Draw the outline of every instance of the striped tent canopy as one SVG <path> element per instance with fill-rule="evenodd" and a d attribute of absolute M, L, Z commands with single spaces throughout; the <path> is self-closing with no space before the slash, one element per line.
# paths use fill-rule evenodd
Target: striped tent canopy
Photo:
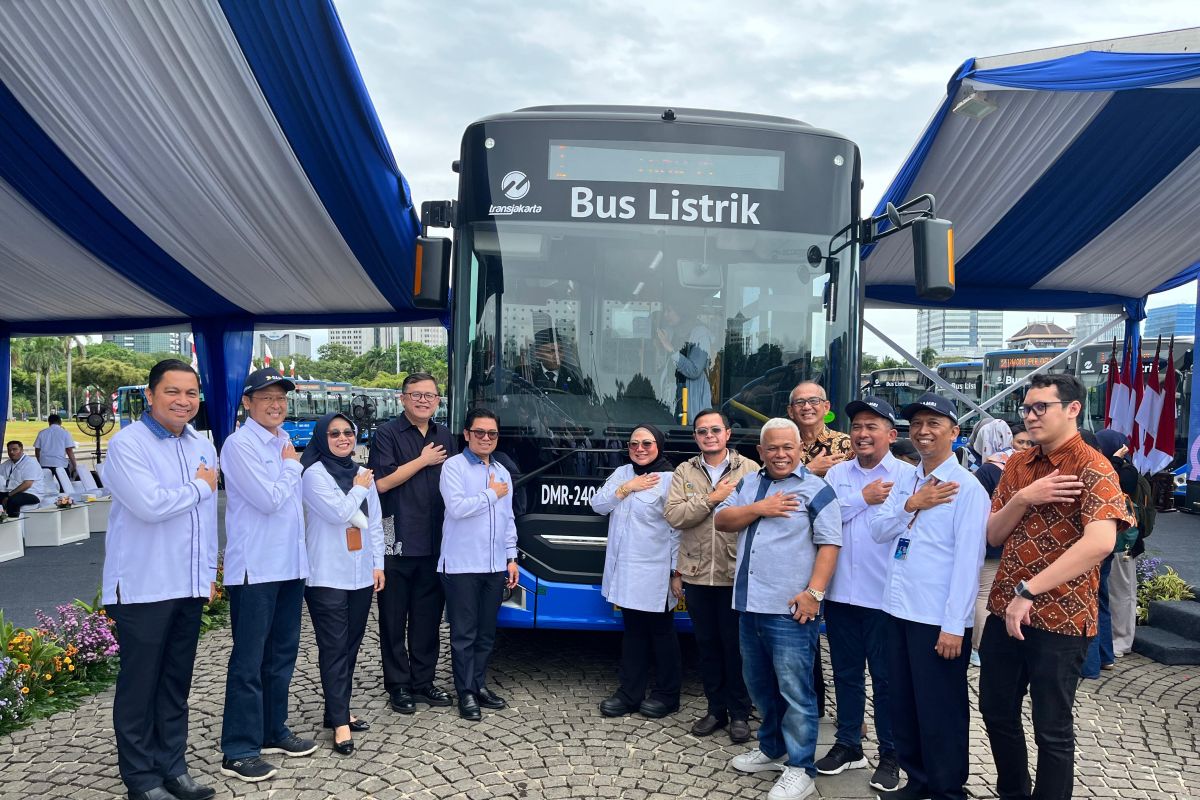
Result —
<path fill-rule="evenodd" d="M 1146 295 L 1186 283 L 1200 273 L 1200 227 L 1194 219 L 1200 177 L 1200 28 L 1192 30 L 968 61 L 954 75 L 937 110 L 876 210 L 926 192 L 936 196 L 938 216 L 954 221 L 957 292 L 946 304 L 931 303 L 916 297 L 912 274 L 912 247 L 907 235 L 893 236 L 864 251 L 864 278 L 867 300 L 874 305 L 943 306 L 988 309 L 1089 309 L 1121 311 L 1141 320 Z"/>
<path fill-rule="evenodd" d="M 0 375 L 8 370 L 8 338 L 18 334 L 92 332 L 191 324 L 196 336 L 209 413 L 218 441 L 230 430 L 256 326 L 398 323 L 431 317 L 412 306 L 413 243 L 420 227 L 407 184 L 397 167 L 330 0 L 210 0 L 94 2 L 16 0 L 0 4 L 0 288 Z"/>

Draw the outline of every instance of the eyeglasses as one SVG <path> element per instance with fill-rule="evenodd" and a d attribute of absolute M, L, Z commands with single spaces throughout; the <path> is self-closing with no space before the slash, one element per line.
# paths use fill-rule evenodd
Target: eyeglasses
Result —
<path fill-rule="evenodd" d="M 439 399 L 440 395 L 435 392 L 403 392 L 403 394 L 416 401 L 427 401 L 431 402 Z"/>
<path fill-rule="evenodd" d="M 725 428 L 721 426 L 711 426 L 713 427 L 699 428 L 695 429 L 694 433 L 698 437 L 704 437 L 710 434 L 714 435 L 718 435 L 723 432 L 724 432 Z"/>
<path fill-rule="evenodd" d="M 328 438 L 332 439 L 341 438 L 352 438 L 355 436 L 355 432 L 351 429 L 344 429 L 340 430 L 329 430 L 327 433 Z"/>
<path fill-rule="evenodd" d="M 1065 405 L 1074 401 L 1049 401 L 1047 402 L 1037 402 L 1027 405 L 1022 405 L 1018 407 L 1018 412 L 1021 417 L 1029 416 L 1032 413 L 1035 417 L 1040 417 L 1044 416 L 1051 405 L 1056 405 L 1060 404 Z"/>
<path fill-rule="evenodd" d="M 287 401 L 287 395 L 268 395 L 254 394 L 250 398 L 256 402 L 260 402 L 266 405 L 285 405 Z"/>
<path fill-rule="evenodd" d="M 648 450 L 655 446 L 656 442 L 652 439 L 646 440 L 630 440 L 627 445 L 629 450 L 634 450 L 643 449 Z"/>
<path fill-rule="evenodd" d="M 499 435 L 499 430 L 490 430 L 476 429 L 472 428 L 467 431 L 477 439 L 484 440 L 497 440 Z"/>
<path fill-rule="evenodd" d="M 795 407 L 802 407 L 807 406 L 818 407 L 823 403 L 827 402 L 826 398 L 814 397 L 810 397 L 806 398 L 797 398 L 789 402 L 789 405 Z"/>

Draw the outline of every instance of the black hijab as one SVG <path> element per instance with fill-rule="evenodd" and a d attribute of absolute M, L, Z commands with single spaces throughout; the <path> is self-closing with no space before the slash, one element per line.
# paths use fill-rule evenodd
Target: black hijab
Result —
<path fill-rule="evenodd" d="M 662 432 L 653 425 L 637 425 L 634 430 L 642 429 L 649 432 L 655 441 L 658 455 L 656 460 L 644 466 L 639 465 L 630 459 L 631 464 L 636 475 L 640 476 L 652 472 L 670 472 L 674 471 L 674 465 L 664 456 L 665 438 Z"/>
<path fill-rule="evenodd" d="M 348 494 L 353 487 L 353 482 L 358 473 L 359 468 L 350 455 L 339 457 L 333 454 L 328 445 L 328 429 L 334 419 L 343 419 L 357 434 L 357 428 L 349 418 L 337 411 L 323 416 L 315 423 L 312 437 L 301 456 L 302 468 L 307 469 L 319 461 L 334 480 L 338 487 Z M 362 512 L 367 513 L 367 504 L 365 500 L 359 505 Z"/>

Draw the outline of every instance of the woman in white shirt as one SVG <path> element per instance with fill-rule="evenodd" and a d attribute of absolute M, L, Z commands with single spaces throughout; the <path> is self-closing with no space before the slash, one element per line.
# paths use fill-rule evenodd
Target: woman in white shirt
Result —
<path fill-rule="evenodd" d="M 670 581 L 678 555 L 679 533 L 664 520 L 663 513 L 674 467 L 663 455 L 664 435 L 652 425 L 636 427 L 628 443 L 629 464 L 618 467 L 591 501 L 592 510 L 610 517 L 602 589 L 603 597 L 621 609 L 624 623 L 619 685 L 614 695 L 601 702 L 600 709 L 605 716 L 620 716 L 636 711 L 656 719 L 678 710 L 681 681 L 680 651 L 674 624 L 674 608 L 678 599 L 671 594 Z M 646 697 L 652 663 L 655 675 L 655 689 Z"/>
<path fill-rule="evenodd" d="M 345 756 L 353 752 L 351 733 L 368 730 L 368 721 L 351 716 L 349 708 L 356 659 L 368 619 L 373 594 L 384 587 L 384 539 L 379 502 L 371 471 L 357 465 L 351 458 L 357 439 L 356 427 L 347 417 L 333 412 L 319 419 L 301 461 L 304 470 L 302 480 L 306 522 L 305 539 L 311 568 L 304 595 L 312 618 L 319 654 L 319 667 L 325 702 L 324 726 L 334 729 L 334 751 Z"/>

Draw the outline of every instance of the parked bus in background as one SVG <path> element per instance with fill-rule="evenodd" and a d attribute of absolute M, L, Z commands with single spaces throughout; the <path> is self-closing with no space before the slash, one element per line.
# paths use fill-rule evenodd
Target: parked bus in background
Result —
<path fill-rule="evenodd" d="M 931 383 L 919 370 L 911 367 L 878 369 L 870 373 L 868 382 L 863 388 L 863 394 L 869 394 L 885 399 L 897 410 L 915 401 L 923 394 L 929 391 Z"/>
<path fill-rule="evenodd" d="M 983 383 L 981 400 L 985 401 L 1007 389 L 1065 351 L 1065 348 L 1042 348 L 1038 349 L 1005 349 L 986 353 L 983 362 Z M 1023 403 L 1024 391 L 1018 390 L 1008 394 L 996 404 L 988 408 L 986 412 L 990 416 L 1004 419 L 1010 422 L 1021 422 L 1017 409 Z M 1069 361 L 1064 360 L 1051 369 L 1051 373 L 1068 373 L 1073 371 Z"/>
<path fill-rule="evenodd" d="M 297 449 L 304 449 L 311 439 L 316 420 L 327 413 L 338 411 L 349 414 L 353 388 L 350 383 L 320 380 L 295 380 L 295 390 L 288 395 L 287 417 L 282 427 Z"/>

